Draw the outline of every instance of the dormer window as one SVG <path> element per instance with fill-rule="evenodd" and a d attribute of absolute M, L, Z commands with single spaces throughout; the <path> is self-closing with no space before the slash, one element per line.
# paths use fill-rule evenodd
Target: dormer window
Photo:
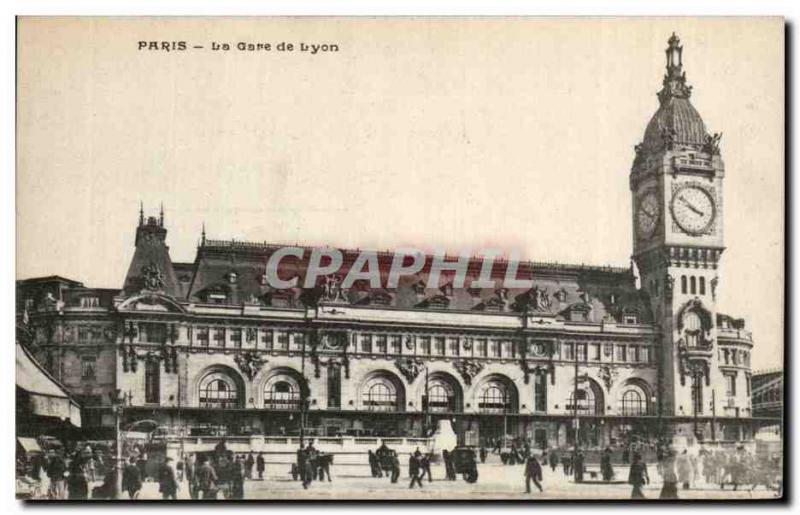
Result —
<path fill-rule="evenodd" d="M 623 323 L 625 324 L 632 325 L 638 324 L 638 316 L 636 315 L 624 315 L 623 319 Z"/>

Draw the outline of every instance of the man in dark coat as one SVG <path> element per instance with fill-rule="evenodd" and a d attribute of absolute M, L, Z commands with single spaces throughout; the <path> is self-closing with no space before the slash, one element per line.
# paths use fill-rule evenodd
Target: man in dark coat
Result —
<path fill-rule="evenodd" d="M 421 476 L 424 478 L 427 474 L 428 481 L 432 483 L 432 479 L 431 468 L 430 463 L 432 454 L 429 453 L 422 456 L 420 461 L 421 469 Z"/>
<path fill-rule="evenodd" d="M 265 471 L 265 460 L 263 456 L 263 453 L 259 452 L 256 461 L 256 469 L 258 473 L 258 479 L 263 481 L 263 475 Z"/>
<path fill-rule="evenodd" d="M 604 481 L 610 481 L 614 478 L 614 473 L 612 463 L 612 453 L 610 448 L 606 447 L 602 454 L 600 464 L 601 471 L 602 477 Z"/>
<path fill-rule="evenodd" d="M 485 463 L 488 452 L 485 446 L 483 445 L 480 446 L 479 455 L 481 463 Z"/>
<path fill-rule="evenodd" d="M 414 454 L 410 456 L 409 463 L 409 473 L 411 480 L 409 488 L 413 488 L 415 483 L 419 485 L 420 488 L 422 488 L 422 482 L 421 480 L 424 474 L 422 470 L 422 458 L 420 450 L 416 450 Z"/>
<path fill-rule="evenodd" d="M 176 500 L 177 498 L 177 493 L 178 483 L 177 483 L 175 471 L 172 464 L 173 460 L 169 457 L 166 457 L 165 461 L 160 465 L 158 474 L 159 490 L 162 494 L 162 499 L 165 500 L 169 499 Z"/>
<path fill-rule="evenodd" d="M 246 463 L 240 454 L 232 462 L 230 466 L 231 492 L 231 499 L 244 499 L 244 489 L 245 471 Z"/>
<path fill-rule="evenodd" d="M 206 456 L 201 456 L 199 461 L 200 463 L 196 470 L 198 497 L 205 500 L 216 499 L 217 491 L 217 484 L 218 478 L 216 472 L 209 462 Z"/>
<path fill-rule="evenodd" d="M 252 474 L 255 463 L 255 459 L 253 457 L 252 453 L 248 453 L 245 463 L 246 470 L 245 477 L 247 479 L 253 479 L 253 474 Z"/>
<path fill-rule="evenodd" d="M 368 462 L 370 467 L 371 475 L 374 478 L 382 477 L 382 475 L 378 461 L 377 457 L 372 450 L 368 450 Z"/>
<path fill-rule="evenodd" d="M 642 490 L 642 486 L 649 483 L 649 477 L 645 463 L 643 462 L 639 453 L 633 453 L 633 461 L 629 470 L 629 474 L 628 483 L 632 485 L 631 499 L 644 499 L 645 497 Z"/>
<path fill-rule="evenodd" d="M 446 472 L 446 480 L 455 480 L 456 478 L 455 467 L 453 461 L 453 454 L 445 449 L 442 453 L 444 463 Z"/>
<path fill-rule="evenodd" d="M 582 452 L 576 450 L 573 455 L 573 473 L 575 482 L 579 483 L 583 481 L 584 467 L 584 456 Z"/>
<path fill-rule="evenodd" d="M 555 448 L 550 451 L 549 458 L 549 464 L 552 472 L 553 471 L 554 472 L 558 466 L 559 458 L 558 454 L 556 449 Z"/>
<path fill-rule="evenodd" d="M 572 468 L 573 462 L 572 457 L 568 452 L 563 455 L 561 459 L 564 476 L 568 476 L 572 475 Z"/>
<path fill-rule="evenodd" d="M 534 455 L 532 454 L 526 459 L 525 469 L 526 493 L 531 493 L 530 482 L 531 484 L 531 480 L 538 489 L 541 493 L 543 489 L 540 483 L 542 479 L 542 469 L 540 464 Z"/>
<path fill-rule="evenodd" d="M 128 493 L 130 499 L 132 500 L 137 498 L 142 486 L 142 481 L 140 471 L 136 464 L 136 458 L 130 457 L 129 462 L 124 465 L 122 476 L 122 490 Z"/>
<path fill-rule="evenodd" d="M 69 467 L 69 476 L 67 480 L 68 495 L 68 499 L 87 499 L 89 496 L 88 487 L 88 483 L 85 472 L 85 463 L 84 458 L 77 451 Z"/>
<path fill-rule="evenodd" d="M 67 468 L 64 458 L 58 454 L 54 453 L 50 458 L 47 464 L 46 471 L 47 475 L 50 480 L 50 485 L 48 494 L 50 499 L 57 500 L 64 500 L 66 490 L 65 481 L 65 475 Z"/>

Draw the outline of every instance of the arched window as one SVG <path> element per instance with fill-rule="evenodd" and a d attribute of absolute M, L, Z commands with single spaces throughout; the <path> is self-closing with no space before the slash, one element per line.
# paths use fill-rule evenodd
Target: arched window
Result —
<path fill-rule="evenodd" d="M 596 410 L 596 405 L 594 393 L 590 387 L 585 389 L 580 389 L 576 392 L 571 392 L 568 408 L 571 411 L 576 410 L 575 396 L 577 392 L 577 410 L 578 414 L 594 415 Z"/>
<path fill-rule="evenodd" d="M 234 408 L 239 406 L 239 393 L 236 384 L 232 378 L 223 373 L 218 372 L 207 375 L 201 380 L 199 388 L 199 397 L 200 407 L 207 408 Z"/>
<path fill-rule="evenodd" d="M 639 387 L 630 386 L 625 390 L 624 390 L 620 399 L 620 411 L 623 416 L 630 416 L 647 415 L 647 400 L 646 395 Z"/>
<path fill-rule="evenodd" d="M 699 341 L 699 337 L 702 327 L 702 322 L 699 315 L 694 311 L 689 311 L 684 316 L 683 322 L 685 327 L 686 341 L 687 346 L 694 347 L 698 345 Z"/>
<path fill-rule="evenodd" d="M 699 294 L 701 295 L 705 295 L 705 279 L 704 277 L 700 277 L 699 280 Z"/>
<path fill-rule="evenodd" d="M 687 292 L 687 279 L 685 275 L 681 276 L 681 292 L 682 294 L 686 294 Z"/>
<path fill-rule="evenodd" d="M 435 412 L 450 412 L 455 411 L 455 396 L 451 387 L 443 381 L 439 380 L 437 381 L 432 381 L 428 389 L 428 410 Z"/>
<path fill-rule="evenodd" d="M 691 276 L 690 281 L 690 293 L 692 294 L 696 294 L 696 280 L 695 276 Z"/>
<path fill-rule="evenodd" d="M 482 392 L 480 398 L 479 407 L 482 412 L 505 412 L 510 408 L 508 405 L 508 394 L 506 386 L 498 382 L 489 382 Z"/>
<path fill-rule="evenodd" d="M 286 410 L 299 408 L 301 400 L 301 391 L 288 381 L 279 380 L 271 383 L 265 392 L 264 403 L 265 406 L 273 409 L 284 409 Z"/>
<path fill-rule="evenodd" d="M 368 380 L 364 385 L 362 389 L 362 402 L 364 409 L 372 411 L 400 411 L 402 408 L 402 399 L 397 385 L 389 376 L 379 375 Z"/>
<path fill-rule="evenodd" d="M 604 412 L 604 398 L 602 390 L 594 381 L 588 380 L 588 386 L 584 381 L 577 391 L 571 389 L 567 406 L 567 410 L 571 412 L 577 411 L 578 414 L 587 415 L 602 415 Z M 576 393 L 577 395 L 577 403 L 576 400 Z"/>

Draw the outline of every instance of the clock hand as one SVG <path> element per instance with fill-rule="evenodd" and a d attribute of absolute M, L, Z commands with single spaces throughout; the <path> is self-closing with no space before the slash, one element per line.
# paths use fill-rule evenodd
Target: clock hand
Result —
<path fill-rule="evenodd" d="M 697 214 L 704 217 L 704 213 L 698 209 L 690 203 L 682 196 L 678 198 L 691 210 Z"/>

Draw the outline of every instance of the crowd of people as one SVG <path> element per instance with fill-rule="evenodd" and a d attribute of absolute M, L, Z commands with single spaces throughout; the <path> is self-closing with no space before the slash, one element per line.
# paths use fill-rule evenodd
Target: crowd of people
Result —
<path fill-rule="evenodd" d="M 183 482 L 191 499 L 244 499 L 246 480 L 264 480 L 267 462 L 263 453 L 235 453 L 228 449 L 224 439 L 210 452 L 184 455 L 176 460 L 169 456 L 149 464 L 144 448 L 129 449 L 121 469 L 121 493 L 128 499 L 137 500 L 147 481 L 157 482 L 162 499 L 177 499 Z M 740 446 L 729 450 L 697 448 L 678 449 L 665 445 L 648 457 L 661 483 L 658 497 L 662 499 L 678 499 L 685 490 L 710 487 L 735 490 L 749 488 L 781 489 L 782 460 L 778 454 L 753 453 Z M 483 464 L 489 453 L 497 454 L 504 465 L 522 465 L 526 493 L 531 493 L 533 486 L 540 492 L 544 491 L 543 468 L 550 467 L 549 481 L 560 467 L 564 478 L 573 483 L 598 482 L 630 484 L 632 499 L 645 499 L 645 486 L 652 482 L 645 455 L 637 450 L 622 453 L 622 459 L 610 448 L 590 452 L 592 459 L 589 467 L 583 450 L 572 448 L 554 448 L 536 451 L 524 440 L 503 449 L 480 447 L 477 454 Z M 112 459 L 86 445 L 68 452 L 49 451 L 24 463 L 18 462 L 18 468 L 35 480 L 46 479 L 46 496 L 53 500 L 110 499 L 115 497 L 117 470 Z M 443 450 L 439 456 L 417 449 L 408 458 L 409 488 L 423 488 L 424 482 L 433 483 L 432 463 L 440 463 L 444 470 L 444 480 L 457 480 L 457 470 L 471 483 L 466 472 L 473 465 L 477 481 L 477 460 L 475 450 Z M 333 455 L 318 451 L 311 442 L 298 450 L 290 472 L 307 489 L 314 480 L 331 482 Z M 392 483 L 399 482 L 400 464 L 397 452 L 387 447 L 384 442 L 376 451 L 368 451 L 367 456 L 372 477 L 389 477 Z M 627 468 L 627 475 L 619 474 Z"/>

